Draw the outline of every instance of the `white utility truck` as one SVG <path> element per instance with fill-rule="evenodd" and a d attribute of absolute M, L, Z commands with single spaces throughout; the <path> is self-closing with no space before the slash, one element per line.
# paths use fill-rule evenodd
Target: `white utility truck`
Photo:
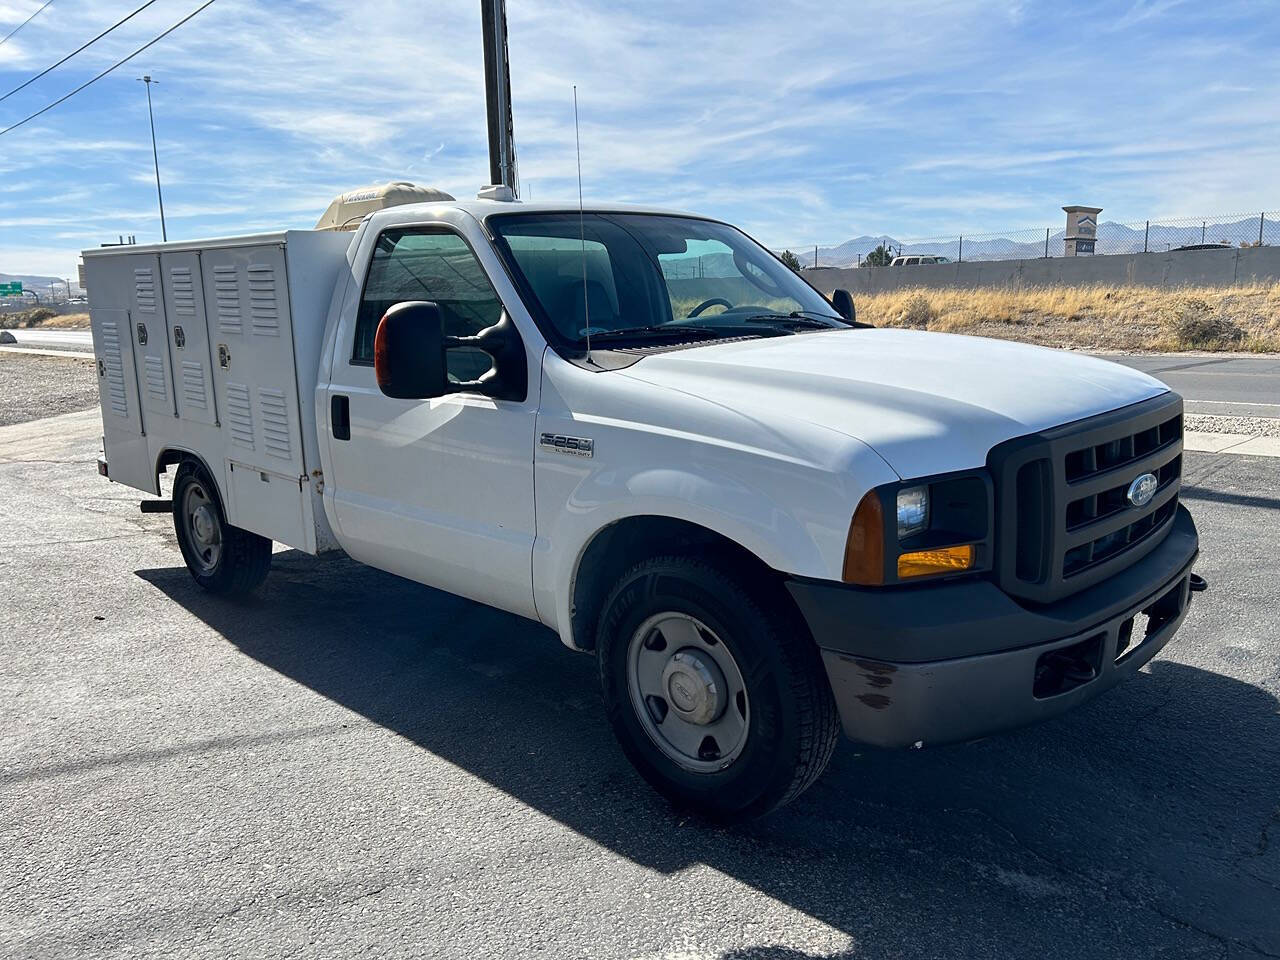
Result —
<path fill-rule="evenodd" d="M 104 427 L 103 475 L 157 496 L 170 466 L 176 538 L 199 585 L 228 595 L 255 589 L 268 573 L 273 540 L 312 554 L 340 549 L 359 561 L 547 624 L 569 648 L 597 655 L 605 708 L 623 749 L 648 781 L 679 804 L 725 819 L 759 815 L 799 795 L 826 766 L 839 732 L 882 747 L 961 742 L 1061 713 L 1132 675 L 1168 642 L 1188 610 L 1199 539 L 1180 501 L 1183 401 L 1152 377 L 1094 358 L 986 339 L 862 326 L 845 291 L 826 299 L 734 226 L 696 216 L 630 209 L 477 200 L 407 204 L 369 214 L 353 233 L 310 231 L 84 252 Z"/>

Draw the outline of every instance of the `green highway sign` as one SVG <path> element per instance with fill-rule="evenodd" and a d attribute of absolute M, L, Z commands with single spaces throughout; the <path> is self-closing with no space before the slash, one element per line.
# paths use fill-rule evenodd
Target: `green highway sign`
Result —
<path fill-rule="evenodd" d="M 7 282 L 0 283 L 0 296 L 20 296 L 23 292 L 23 284 L 19 281 Z"/>

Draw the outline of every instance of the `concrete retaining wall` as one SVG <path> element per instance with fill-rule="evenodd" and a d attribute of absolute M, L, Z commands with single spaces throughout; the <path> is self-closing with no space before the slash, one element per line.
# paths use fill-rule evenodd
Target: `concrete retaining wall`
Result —
<path fill-rule="evenodd" d="M 1070 286 L 1092 285 L 1173 287 L 1184 286 L 1223 286 L 1280 282 L 1280 247 L 1164 252 L 1158 253 L 997 261 L 981 261 L 896 267 L 864 267 L 856 269 L 818 268 L 803 272 L 806 279 L 825 294 L 842 287 L 856 294 L 878 293 L 909 287 L 943 288 L 1020 287 L 1065 285 Z"/>

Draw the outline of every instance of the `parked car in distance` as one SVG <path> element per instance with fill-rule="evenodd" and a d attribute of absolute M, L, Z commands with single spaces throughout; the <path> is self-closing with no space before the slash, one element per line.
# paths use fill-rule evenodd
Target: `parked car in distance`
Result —
<path fill-rule="evenodd" d="M 951 262 L 949 257 L 937 255 L 911 255 L 909 256 L 901 256 L 895 257 L 891 263 L 891 266 L 906 266 L 913 265 L 946 263 Z"/>
<path fill-rule="evenodd" d="M 1223 249 L 1232 249 L 1231 244 L 1224 242 L 1207 242 L 1203 243 L 1189 244 L 1171 248 L 1171 251 L 1177 251 L 1216 250 Z"/>

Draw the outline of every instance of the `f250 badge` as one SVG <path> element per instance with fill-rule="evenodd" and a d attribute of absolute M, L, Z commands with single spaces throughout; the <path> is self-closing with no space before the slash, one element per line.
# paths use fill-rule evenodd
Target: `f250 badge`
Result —
<path fill-rule="evenodd" d="M 594 440 L 587 438 L 583 438 L 547 433 L 541 433 L 539 442 L 540 446 L 548 450 L 568 455 L 591 458 L 594 452 Z"/>

